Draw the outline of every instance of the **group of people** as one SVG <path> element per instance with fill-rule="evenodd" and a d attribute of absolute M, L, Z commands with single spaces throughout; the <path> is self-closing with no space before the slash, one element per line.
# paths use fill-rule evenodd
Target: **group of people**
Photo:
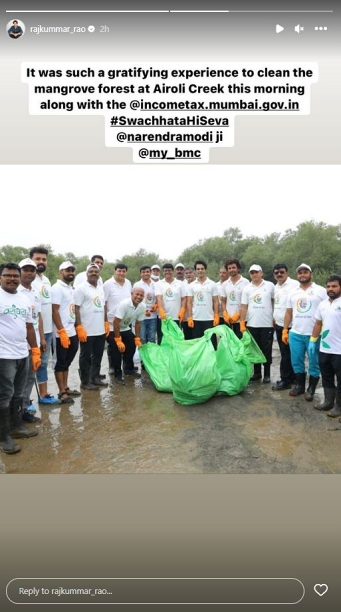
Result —
<path fill-rule="evenodd" d="M 111 278 L 103 282 L 100 274 L 105 260 L 101 255 L 94 255 L 85 271 L 76 275 L 76 266 L 68 260 L 59 265 L 59 278 L 52 287 L 46 274 L 48 251 L 43 247 L 34 247 L 20 263 L 4 263 L 0 267 L 0 450 L 10 455 L 21 450 L 15 439 L 33 437 L 39 432 L 25 423 L 39 423 L 30 398 L 32 388 L 36 383 L 39 405 L 71 404 L 84 391 L 96 391 L 108 384 L 100 370 L 106 341 L 110 373 L 117 384 L 124 385 L 126 377 L 140 376 L 134 363 L 135 349 L 148 342 L 162 342 L 161 321 L 170 318 L 182 328 L 186 340 L 201 338 L 206 330 L 220 324 L 228 325 L 240 339 L 247 329 L 262 350 L 266 360 L 263 366 L 255 364 L 251 381 L 270 382 L 274 328 L 281 353 L 280 378 L 271 389 L 278 391 L 288 389 L 291 396 L 303 395 L 307 401 L 312 401 L 321 371 L 325 397 L 324 403 L 314 407 L 328 411 L 330 417 L 341 417 L 341 276 L 334 275 L 327 279 L 327 289 L 314 283 L 311 267 L 303 263 L 296 268 L 297 280 L 290 279 L 286 264 L 280 263 L 273 267 L 274 283 L 264 280 L 261 265 L 253 264 L 249 269 L 250 280 L 242 276 L 240 262 L 236 259 L 228 259 L 220 270 L 218 283 L 207 277 L 207 262 L 198 258 L 193 267 L 165 262 L 162 268 L 157 264 L 140 266 L 140 280 L 133 285 L 126 277 L 128 268 L 124 263 L 116 264 Z M 79 350 L 80 391 L 68 386 L 69 368 Z M 48 365 L 52 345 L 54 374 L 58 389 L 57 398 L 48 392 Z M 309 362 L 307 389 L 305 361 L 306 354 Z"/>

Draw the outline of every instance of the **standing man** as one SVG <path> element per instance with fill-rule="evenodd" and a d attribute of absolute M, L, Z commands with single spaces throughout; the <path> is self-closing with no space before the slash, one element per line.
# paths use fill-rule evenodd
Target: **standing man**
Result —
<path fill-rule="evenodd" d="M 109 364 L 109 374 L 115 374 L 115 361 L 113 357 L 113 351 L 115 350 L 115 346 L 113 324 L 117 306 L 122 299 L 130 298 L 132 290 L 131 282 L 125 277 L 128 269 L 127 265 L 122 263 L 115 264 L 114 275 L 103 284 L 107 312 L 107 316 L 110 327 L 110 332 L 107 338 L 108 348 L 107 352 Z"/>
<path fill-rule="evenodd" d="M 14 442 L 13 437 L 26 438 L 36 436 L 38 432 L 26 427 L 22 420 L 22 396 L 27 377 L 29 363 L 27 342 L 31 348 L 32 356 L 32 367 L 36 370 L 40 365 L 40 350 L 37 345 L 36 338 L 32 322 L 32 316 L 30 304 L 24 294 L 16 292 L 20 283 L 21 269 L 16 263 L 5 263 L 0 266 L 0 280 L 1 284 L 0 291 L 0 450 L 7 454 L 13 454 L 20 451 L 20 447 Z"/>
<path fill-rule="evenodd" d="M 71 390 L 68 386 L 68 376 L 69 368 L 78 350 L 78 340 L 75 327 L 74 290 L 71 284 L 74 280 L 76 267 L 68 260 L 59 265 L 59 273 L 60 277 L 52 287 L 52 310 L 54 327 L 56 335 L 56 354 L 57 360 L 55 366 L 55 376 L 59 391 L 58 397 L 63 404 L 70 403 L 74 403 L 73 397 L 77 397 L 81 395 L 79 391 Z"/>
<path fill-rule="evenodd" d="M 327 298 L 326 290 L 322 286 L 316 285 L 313 281 L 312 268 L 308 265 L 302 262 L 296 269 L 299 287 L 291 292 L 288 297 L 287 307 L 284 319 L 284 326 L 282 334 L 282 340 L 284 344 L 289 344 L 291 356 L 291 361 L 296 378 L 296 385 L 288 394 L 292 396 L 303 394 L 307 401 L 312 401 L 314 396 L 315 390 L 319 380 L 320 373 L 317 352 L 313 355 L 308 355 L 309 363 L 309 385 L 305 394 L 305 383 L 306 378 L 305 365 L 305 357 L 307 353 L 309 343 L 313 330 L 317 308 L 321 301 Z"/>
<path fill-rule="evenodd" d="M 223 314 L 222 301 L 223 294 L 222 293 L 222 286 L 223 284 L 229 277 L 227 270 L 225 266 L 224 266 L 220 268 L 219 273 L 219 281 L 216 283 L 218 291 L 219 309 L 219 324 L 224 324 L 225 322 L 223 318 Z"/>
<path fill-rule="evenodd" d="M 130 298 L 127 298 L 121 301 L 117 308 L 113 324 L 114 330 L 114 339 L 113 356 L 115 371 L 115 381 L 124 385 L 125 383 L 122 376 L 122 356 L 124 364 L 124 372 L 125 376 L 141 376 L 135 371 L 133 359 L 136 348 L 142 345 L 140 336 L 141 324 L 145 316 L 144 290 L 138 287 L 133 290 Z M 132 331 L 131 327 L 135 322 L 135 336 Z"/>
<path fill-rule="evenodd" d="M 88 266 L 86 271 L 81 272 L 76 275 L 73 286 L 76 287 L 81 283 L 87 281 L 87 271 L 89 266 Z M 100 273 L 102 269 L 104 264 L 104 258 L 100 255 L 93 255 L 90 260 L 90 264 L 93 263 L 97 265 L 98 266 Z M 99 285 L 103 285 L 103 281 L 100 275 L 99 274 L 97 284 Z"/>
<path fill-rule="evenodd" d="M 41 340 L 45 337 L 45 349 L 42 353 L 41 361 L 41 365 L 36 374 L 39 390 L 38 403 L 44 405 L 53 405 L 60 404 L 60 400 L 51 395 L 48 391 L 47 385 L 48 381 L 48 364 L 51 351 L 53 330 L 52 311 L 51 286 L 50 280 L 44 273 L 47 267 L 48 249 L 40 246 L 31 248 L 29 254 L 31 259 L 36 265 L 36 276 L 32 283 L 32 287 L 38 293 L 41 303 L 41 313 L 43 328 L 43 332 L 41 335 Z"/>
<path fill-rule="evenodd" d="M 222 295 L 222 315 L 224 320 L 232 329 L 239 339 L 242 335 L 239 324 L 240 316 L 241 298 L 244 287 L 249 285 L 249 281 L 240 274 L 241 269 L 241 265 L 238 259 L 229 259 L 225 262 L 228 278 L 223 284 L 221 289 Z"/>
<path fill-rule="evenodd" d="M 295 376 L 291 361 L 290 349 L 288 344 L 283 343 L 282 338 L 282 334 L 284 326 L 284 319 L 287 306 L 288 296 L 291 291 L 299 286 L 298 281 L 290 278 L 288 274 L 288 267 L 283 263 L 278 263 L 273 268 L 273 273 L 274 277 L 277 282 L 275 286 L 274 317 L 274 324 L 278 343 L 281 355 L 280 366 L 280 378 L 272 388 L 274 390 L 279 391 L 291 388 L 291 384 L 295 381 Z"/>
<path fill-rule="evenodd" d="M 263 272 L 261 266 L 257 264 L 252 264 L 249 271 L 252 282 L 245 286 L 242 293 L 240 313 L 240 330 L 242 333 L 246 331 L 246 320 L 248 330 L 252 335 L 266 358 L 266 363 L 262 365 L 264 369 L 263 382 L 265 384 L 270 383 L 270 372 L 272 360 L 273 328 L 274 284 L 263 279 Z M 254 381 L 262 379 L 261 368 L 261 364 L 254 364 L 254 373 L 250 380 Z"/>
<path fill-rule="evenodd" d="M 174 266 L 170 263 L 166 263 L 162 266 L 164 278 L 157 283 L 155 289 L 155 293 L 158 305 L 159 319 L 164 320 L 168 317 L 174 320 L 175 323 L 179 325 L 184 319 L 186 313 L 187 293 L 186 285 L 181 281 L 174 278 Z M 161 332 L 161 338 L 157 338 L 160 344 L 162 337 L 162 333 Z"/>
<path fill-rule="evenodd" d="M 156 315 L 157 306 L 155 294 L 155 284 L 151 279 L 151 268 L 147 265 L 142 265 L 140 269 L 141 280 L 136 282 L 133 286 L 133 289 L 140 288 L 144 290 L 144 302 L 146 309 L 144 318 L 141 324 L 141 340 L 142 344 L 149 342 L 156 343 L 157 321 L 157 313 Z"/>
<path fill-rule="evenodd" d="M 188 298 L 187 301 L 187 307 L 185 317 L 182 324 L 182 330 L 184 334 L 185 340 L 188 340 L 193 339 L 193 327 L 189 327 L 188 322 Z M 185 280 L 183 281 L 185 285 L 189 285 L 191 283 L 196 279 L 194 267 L 189 266 L 185 268 Z M 187 289 L 188 291 L 188 286 Z"/>
<path fill-rule="evenodd" d="M 193 338 L 201 338 L 206 330 L 211 328 L 219 324 L 219 310 L 218 289 L 215 282 L 209 279 L 206 272 L 207 268 L 207 263 L 202 260 L 197 260 L 194 264 L 194 266 L 197 277 L 188 287 L 187 309 L 188 315 L 188 326 L 192 328 Z M 214 336 L 213 344 L 216 345 L 216 336 Z"/>
<path fill-rule="evenodd" d="M 78 285 L 74 292 L 76 332 L 80 343 L 79 369 L 81 381 L 81 388 L 87 390 L 97 390 L 101 387 L 106 387 L 108 383 L 104 382 L 100 377 L 100 372 L 101 362 L 104 350 L 105 341 L 105 337 L 109 335 L 110 328 L 106 316 L 104 291 L 102 284 L 99 284 L 100 267 L 95 263 L 88 265 L 86 272 L 87 276 L 86 281 Z"/>
<path fill-rule="evenodd" d="M 310 359 L 314 360 L 319 347 L 319 365 L 322 377 L 322 383 L 324 391 L 324 400 L 323 404 L 313 406 L 318 410 L 330 410 L 327 415 L 333 418 L 341 416 L 341 276 L 333 275 L 327 279 L 327 299 L 320 302 L 317 308 L 315 316 L 315 322 L 308 348 L 308 352 Z M 318 342 L 321 331 L 322 335 L 320 345 Z"/>

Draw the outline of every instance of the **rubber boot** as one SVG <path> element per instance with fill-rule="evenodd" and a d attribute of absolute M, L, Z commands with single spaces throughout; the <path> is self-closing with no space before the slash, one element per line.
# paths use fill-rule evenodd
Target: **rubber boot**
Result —
<path fill-rule="evenodd" d="M 262 367 L 264 367 L 263 384 L 267 384 L 270 383 L 271 379 L 270 378 L 270 371 L 271 367 L 270 364 L 266 364 Z"/>
<path fill-rule="evenodd" d="M 261 371 L 261 364 L 254 364 L 254 371 L 252 377 L 250 378 L 250 382 L 261 380 L 262 376 Z"/>
<path fill-rule="evenodd" d="M 95 377 L 92 379 L 90 384 L 92 384 L 98 387 L 106 387 L 108 386 L 108 382 L 106 382 L 100 378 L 99 374 L 97 377 Z"/>
<path fill-rule="evenodd" d="M 336 390 L 334 389 L 329 389 L 325 388 L 324 391 L 324 402 L 321 404 L 314 405 L 314 409 L 321 411 L 329 410 L 333 408 L 336 395 Z"/>
<path fill-rule="evenodd" d="M 38 430 L 28 428 L 24 423 L 22 419 L 22 406 L 10 406 L 10 433 L 13 438 L 29 438 L 34 437 L 38 435 Z"/>
<path fill-rule="evenodd" d="M 317 377 L 309 376 L 309 385 L 307 390 L 304 396 L 305 400 L 310 402 L 313 401 L 314 396 L 316 388 L 317 385 L 319 381 L 319 377 Z"/>
<path fill-rule="evenodd" d="M 19 445 L 14 441 L 10 435 L 10 409 L 0 407 L 0 450 L 7 454 L 15 454 L 21 450 Z"/>
<path fill-rule="evenodd" d="M 296 375 L 296 384 L 295 386 L 289 393 L 290 396 L 297 396 L 305 393 L 305 386 L 306 374 L 304 373 L 299 373 L 297 374 Z"/>
<path fill-rule="evenodd" d="M 337 392 L 336 395 L 336 402 L 333 408 L 330 412 L 327 413 L 328 416 L 332 418 L 339 417 L 341 416 L 341 393 Z"/>
<path fill-rule="evenodd" d="M 80 389 L 85 390 L 97 390 L 100 388 L 89 381 L 89 377 L 87 373 L 83 372 L 80 369 L 78 370 L 81 381 Z"/>

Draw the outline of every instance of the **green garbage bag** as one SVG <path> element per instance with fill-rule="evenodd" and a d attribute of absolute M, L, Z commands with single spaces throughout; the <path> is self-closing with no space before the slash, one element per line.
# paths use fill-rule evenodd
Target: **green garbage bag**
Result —
<path fill-rule="evenodd" d="M 139 354 L 143 362 L 143 364 L 157 390 L 161 392 L 172 392 L 172 385 L 169 373 L 169 353 L 171 349 L 169 345 L 163 345 L 162 347 L 154 343 L 149 342 L 149 343 L 142 345 L 139 349 Z"/>
<path fill-rule="evenodd" d="M 163 335 L 161 343 L 161 347 L 162 346 L 174 340 L 184 340 L 184 335 L 182 331 L 178 325 L 177 325 L 172 319 L 168 318 L 162 321 L 161 326 L 161 330 Z"/>
<path fill-rule="evenodd" d="M 252 368 L 251 362 L 245 354 L 244 345 L 230 328 L 223 325 L 221 325 L 205 331 L 205 337 L 210 338 L 214 333 L 220 338 L 217 349 L 215 354 L 217 363 L 218 370 L 221 376 L 221 382 L 219 388 L 219 392 L 229 395 L 235 395 L 243 391 L 248 384 L 251 376 Z"/>
<path fill-rule="evenodd" d="M 244 347 L 245 355 L 247 356 L 251 363 L 265 363 L 266 359 L 263 353 L 249 331 L 243 333 L 241 340 Z"/>

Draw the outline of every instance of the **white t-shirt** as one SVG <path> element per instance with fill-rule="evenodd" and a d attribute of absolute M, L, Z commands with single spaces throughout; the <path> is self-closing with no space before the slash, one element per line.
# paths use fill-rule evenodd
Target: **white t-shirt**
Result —
<path fill-rule="evenodd" d="M 41 277 L 37 274 L 35 279 L 32 283 L 32 288 L 34 288 L 38 294 L 40 298 L 41 304 L 41 312 L 43 323 L 44 333 L 51 333 L 53 329 L 52 312 L 51 285 L 50 281 L 43 273 Z"/>
<path fill-rule="evenodd" d="M 263 280 L 261 284 L 257 286 L 252 283 L 252 282 L 245 286 L 242 293 L 241 304 L 247 305 L 248 307 L 246 319 L 249 327 L 273 327 L 273 310 L 272 301 L 274 297 L 274 284 L 271 282 Z"/>
<path fill-rule="evenodd" d="M 123 285 L 119 284 L 113 277 L 106 281 L 103 286 L 105 298 L 107 306 L 107 314 L 108 320 L 110 324 L 110 330 L 113 331 L 113 320 L 116 313 L 116 309 L 119 303 L 126 298 L 131 297 L 132 287 L 131 282 L 126 278 Z"/>
<path fill-rule="evenodd" d="M 291 329 L 294 333 L 302 335 L 311 335 L 312 333 L 315 321 L 315 314 L 318 306 L 321 301 L 326 299 L 327 295 L 326 290 L 321 286 L 313 283 L 305 290 L 298 287 L 298 288 L 289 293 L 287 307 L 292 309 L 292 325 Z"/>
<path fill-rule="evenodd" d="M 0 359 L 22 359 L 28 356 L 27 332 L 26 323 L 33 323 L 31 304 L 26 295 L 22 292 L 13 294 L 7 292 L 0 287 Z"/>
<path fill-rule="evenodd" d="M 232 315 L 240 312 L 240 308 L 243 289 L 251 283 L 248 280 L 242 276 L 234 284 L 231 279 L 232 278 L 227 279 L 222 285 L 222 296 L 226 298 L 226 309 L 229 315 L 233 316 Z"/>
<path fill-rule="evenodd" d="M 341 297 L 334 300 L 327 299 L 322 301 L 318 306 L 315 315 L 315 319 L 322 322 L 322 330 L 320 346 L 320 352 L 341 355 Z"/>
<path fill-rule="evenodd" d="M 216 283 L 208 278 L 207 277 L 203 283 L 202 283 L 197 279 L 188 285 L 189 290 L 188 295 L 193 298 L 192 307 L 192 319 L 199 321 L 208 321 L 213 320 L 214 316 L 213 303 L 213 297 L 218 297 L 218 289 Z"/>
<path fill-rule="evenodd" d="M 144 302 L 147 310 L 151 311 L 150 310 L 153 305 L 156 301 L 155 296 L 155 284 L 152 280 L 150 284 L 144 282 L 141 278 L 141 280 L 136 282 L 133 286 L 133 289 L 139 288 L 144 290 Z M 151 312 L 150 317 L 144 317 L 147 319 L 154 319 L 158 316 L 156 312 Z"/>
<path fill-rule="evenodd" d="M 75 323 L 74 298 L 74 290 L 72 286 L 59 279 L 52 287 L 51 291 L 52 295 L 52 304 L 56 304 L 60 306 L 59 313 L 63 327 L 67 333 L 69 337 L 76 336 Z M 55 324 L 54 329 L 58 338 L 59 336 Z"/>
<path fill-rule="evenodd" d="M 78 273 L 75 278 L 73 284 L 74 288 L 75 288 L 82 283 L 86 281 L 87 281 L 87 272 L 85 271 Z M 99 276 L 97 284 L 97 286 L 101 286 L 103 285 L 103 281 L 101 277 Z"/>
<path fill-rule="evenodd" d="M 131 298 L 126 298 L 120 302 L 116 310 L 115 317 L 121 319 L 120 326 L 120 330 L 121 332 L 129 330 L 131 325 L 136 321 L 142 321 L 145 317 L 145 312 L 146 308 L 144 302 L 142 302 L 136 307 L 134 306 Z"/>
<path fill-rule="evenodd" d="M 104 312 L 105 300 L 103 286 L 98 284 L 96 288 L 87 281 L 85 281 L 77 286 L 74 292 L 74 301 L 75 305 L 80 307 L 80 311 L 81 323 L 89 336 L 97 336 L 105 334 L 104 323 Z"/>
<path fill-rule="evenodd" d="M 36 290 L 32 288 L 30 289 L 25 288 L 23 285 L 19 285 L 17 290 L 21 293 L 26 296 L 31 306 L 32 317 L 32 321 L 36 337 L 37 345 L 39 348 L 40 344 L 39 321 L 39 313 L 41 313 L 41 304 L 39 295 Z M 31 346 L 28 345 L 29 351 Z"/>
<path fill-rule="evenodd" d="M 160 295 L 163 299 L 164 307 L 167 316 L 174 320 L 179 320 L 179 312 L 181 308 L 181 299 L 187 296 L 188 292 L 188 287 L 191 285 L 185 285 L 184 282 L 174 279 L 170 284 L 166 280 L 162 279 L 156 284 L 155 288 L 155 292 L 156 296 Z"/>
<path fill-rule="evenodd" d="M 288 296 L 290 292 L 299 287 L 299 282 L 289 277 L 285 281 L 281 286 L 278 282 L 275 286 L 275 292 L 274 315 L 274 319 L 277 325 L 283 327 L 284 325 L 284 319 L 287 306 Z"/>

